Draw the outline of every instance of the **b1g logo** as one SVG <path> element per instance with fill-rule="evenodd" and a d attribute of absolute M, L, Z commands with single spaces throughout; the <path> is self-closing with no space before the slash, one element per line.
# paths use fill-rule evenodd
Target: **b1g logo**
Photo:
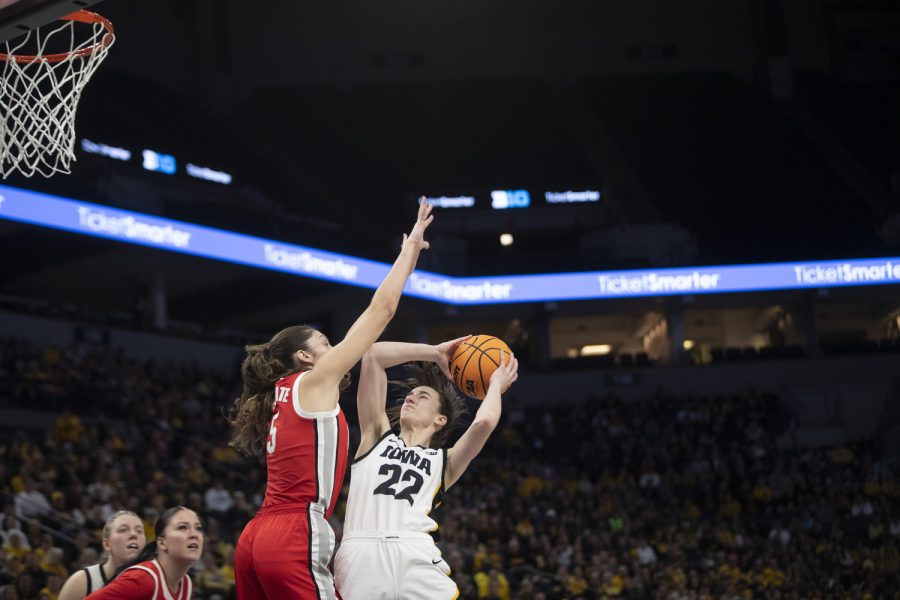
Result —
<path fill-rule="evenodd" d="M 497 209 L 520 208 L 528 207 L 530 204 L 530 193 L 526 190 L 496 190 L 491 192 L 492 204 L 492 208 Z"/>
<path fill-rule="evenodd" d="M 176 160 L 174 156 L 158 153 L 151 150 L 143 150 L 142 154 L 143 158 L 143 166 L 146 170 L 170 174 L 175 174 L 177 167 Z"/>

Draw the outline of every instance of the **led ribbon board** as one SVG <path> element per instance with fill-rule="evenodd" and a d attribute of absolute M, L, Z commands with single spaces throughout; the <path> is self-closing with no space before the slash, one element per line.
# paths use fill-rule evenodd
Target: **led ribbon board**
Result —
<path fill-rule="evenodd" d="M 464 305 L 703 294 L 890 284 L 900 283 L 900 257 L 833 261 L 674 268 L 670 269 L 567 273 L 467 278 L 456 278 L 417 270 L 410 277 L 403 294 L 450 304 Z M 389 271 L 389 264 L 108 207 L 0 185 L 0 218 L 66 231 L 372 289 L 376 288 Z"/>

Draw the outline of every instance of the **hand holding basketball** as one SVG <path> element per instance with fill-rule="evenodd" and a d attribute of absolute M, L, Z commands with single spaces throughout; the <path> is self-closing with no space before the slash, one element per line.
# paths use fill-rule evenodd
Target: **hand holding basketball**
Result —
<path fill-rule="evenodd" d="M 461 343 L 471 338 L 471 335 L 465 336 L 444 342 L 435 346 L 439 356 L 435 362 L 442 370 L 449 380 L 454 380 L 450 370 L 450 361 L 456 352 Z"/>
<path fill-rule="evenodd" d="M 512 355 L 511 351 L 505 342 L 495 337 L 487 335 L 477 335 L 462 340 L 457 346 L 450 363 L 451 376 L 461 392 L 471 398 L 483 400 L 487 392 L 489 383 L 495 370 L 501 366 L 501 354 Z"/>
<path fill-rule="evenodd" d="M 501 351 L 501 365 L 491 374 L 489 388 L 496 385 L 500 386 L 501 394 L 504 394 L 517 379 L 518 375 L 518 361 L 513 354 L 508 354 Z"/>
<path fill-rule="evenodd" d="M 431 213 L 434 207 L 422 197 L 419 204 L 417 220 L 412 230 L 409 235 L 404 234 L 403 241 L 404 246 L 408 243 L 412 244 L 417 251 L 426 250 L 431 246 L 424 238 L 424 232 L 431 223 L 434 217 Z"/>

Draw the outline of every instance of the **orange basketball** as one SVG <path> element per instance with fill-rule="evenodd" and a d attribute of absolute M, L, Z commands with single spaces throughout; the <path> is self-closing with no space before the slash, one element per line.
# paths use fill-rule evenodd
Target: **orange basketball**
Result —
<path fill-rule="evenodd" d="M 511 356 L 511 351 L 507 344 L 498 338 L 487 335 L 476 335 L 461 343 L 457 348 L 450 362 L 450 368 L 454 381 L 461 392 L 471 398 L 483 400 L 488 389 L 491 375 L 501 363 L 501 351 Z"/>

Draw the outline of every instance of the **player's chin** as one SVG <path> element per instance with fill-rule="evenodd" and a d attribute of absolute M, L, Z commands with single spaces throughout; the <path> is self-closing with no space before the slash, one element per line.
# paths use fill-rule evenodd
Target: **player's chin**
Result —
<path fill-rule="evenodd" d="M 203 547 L 202 543 L 197 543 L 195 544 L 188 544 L 184 549 L 184 553 L 185 557 L 193 559 L 197 559 L 201 556 L 203 551 Z"/>

